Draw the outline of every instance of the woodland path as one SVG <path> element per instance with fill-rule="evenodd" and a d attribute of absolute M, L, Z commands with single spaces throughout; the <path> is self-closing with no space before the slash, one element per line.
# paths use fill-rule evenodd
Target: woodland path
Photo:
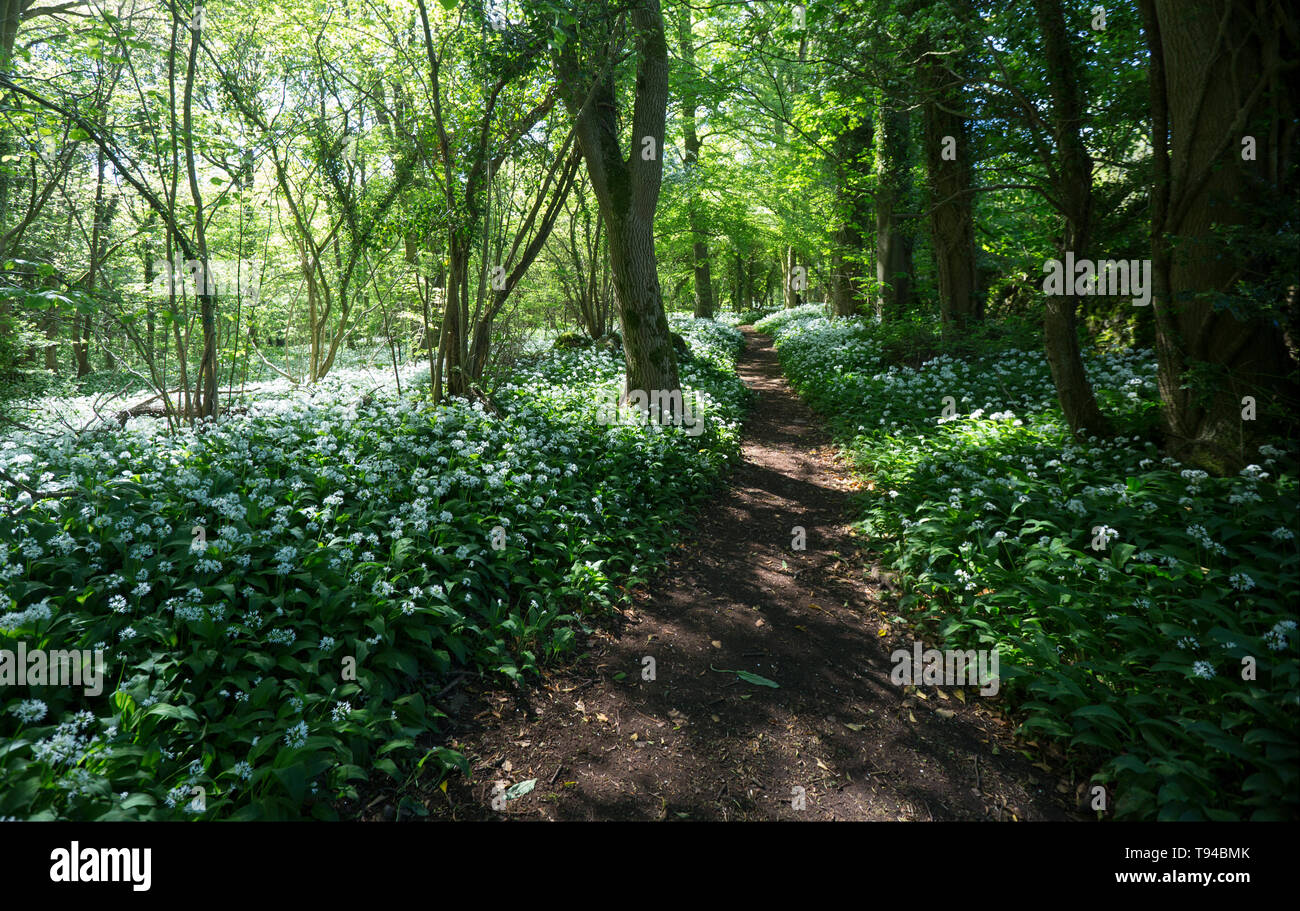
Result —
<path fill-rule="evenodd" d="M 861 820 L 1060 819 L 1077 817 L 1075 788 L 1050 772 L 1036 749 L 1033 764 L 1018 752 L 1009 721 L 971 687 L 962 701 L 950 690 L 903 688 L 890 683 L 890 651 L 912 645 L 884 622 L 891 596 L 889 578 L 873 568 L 852 534 L 854 482 L 817 420 L 784 380 L 770 339 L 746 328 L 747 347 L 738 364 L 743 380 L 759 394 L 745 426 L 743 457 L 724 488 L 705 507 L 664 569 L 626 611 L 587 641 L 587 656 L 519 692 L 466 681 L 446 701 L 452 744 L 471 761 L 473 780 L 453 776 L 446 790 L 418 791 L 418 802 L 436 819 L 709 820 Z M 366 818 L 408 817 L 390 798 L 373 793 L 364 798 Z M 494 790 L 536 778 L 532 792 L 492 809 Z M 777 690 L 710 669 L 746 670 L 779 683 Z M 791 549 L 795 525 L 807 529 L 807 550 Z M 655 680 L 641 679 L 645 656 L 655 658 Z M 795 809 L 796 788 L 803 788 L 805 808 Z"/>

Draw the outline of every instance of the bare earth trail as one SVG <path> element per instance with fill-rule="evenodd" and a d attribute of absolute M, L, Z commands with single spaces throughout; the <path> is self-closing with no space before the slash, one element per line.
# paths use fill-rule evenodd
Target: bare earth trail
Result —
<path fill-rule="evenodd" d="M 746 329 L 747 346 L 738 369 L 758 396 L 746 426 L 743 457 L 718 499 L 709 503 L 666 568 L 623 616 L 587 640 L 589 654 L 525 690 L 483 689 L 470 679 L 439 703 L 450 716 L 452 743 L 470 759 L 473 781 L 454 776 L 447 790 L 421 790 L 418 800 L 434 819 L 853 820 L 1076 819 L 1074 789 L 1017 753 L 1009 724 L 971 687 L 963 700 L 932 687 L 906 691 L 890 682 L 890 651 L 912 645 L 886 627 L 888 585 L 875 570 L 864 573 L 851 531 L 853 482 L 815 418 L 782 377 L 770 339 Z M 779 683 L 775 690 L 712 669 L 746 670 Z M 532 792 L 504 802 L 499 789 L 536 778 Z M 392 799 L 378 798 L 361 815 L 392 819 Z M 807 550 L 792 550 L 793 526 L 806 528 Z M 643 679 L 646 657 L 654 658 L 654 680 Z"/>

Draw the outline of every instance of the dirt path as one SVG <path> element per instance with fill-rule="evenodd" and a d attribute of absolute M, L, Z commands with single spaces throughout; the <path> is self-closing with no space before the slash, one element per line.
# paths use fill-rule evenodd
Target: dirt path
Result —
<path fill-rule="evenodd" d="M 785 382 L 769 339 L 748 330 L 740 374 L 759 395 L 746 428 L 743 459 L 720 497 L 706 508 L 669 566 L 612 628 L 591 638 L 588 656 L 522 693 L 466 687 L 447 704 L 456 746 L 470 758 L 475 780 L 454 779 L 447 790 L 422 793 L 419 800 L 435 818 L 613 819 L 819 819 L 864 820 L 1039 819 L 1073 817 L 1074 791 L 1015 752 L 1009 725 L 970 687 L 964 701 L 929 686 L 914 694 L 890 683 L 889 653 L 912 642 L 880 633 L 888 581 L 862 571 L 850 530 L 852 481 L 813 415 Z M 494 792 L 536 778 L 533 792 L 493 806 Z M 779 683 L 775 690 L 711 668 L 748 671 Z M 794 525 L 806 529 L 807 550 L 792 550 Z M 367 815 L 391 818 L 395 810 L 380 800 Z M 643 679 L 646 658 L 654 658 L 654 680 Z"/>

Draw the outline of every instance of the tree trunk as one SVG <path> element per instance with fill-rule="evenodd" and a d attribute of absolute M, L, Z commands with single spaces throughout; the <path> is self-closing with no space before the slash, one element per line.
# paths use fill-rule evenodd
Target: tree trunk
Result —
<path fill-rule="evenodd" d="M 1088 258 L 1092 203 L 1092 163 L 1082 139 L 1083 102 L 1078 81 L 1076 55 L 1071 47 L 1060 0 L 1033 0 L 1043 41 L 1045 61 L 1052 104 L 1051 116 L 1056 148 L 1056 189 L 1065 224 L 1059 251 L 1062 261 L 1067 251 L 1073 251 L 1076 259 Z M 1070 295 L 1055 295 L 1047 297 L 1044 324 L 1045 349 L 1062 409 L 1072 432 L 1102 437 L 1111 435 L 1110 423 L 1099 410 L 1082 362 L 1077 332 L 1075 299 Z"/>
<path fill-rule="evenodd" d="M 93 297 L 97 284 L 103 235 L 106 221 L 105 215 L 104 196 L 105 158 L 102 148 L 96 154 L 96 187 L 92 213 L 92 227 L 88 267 L 84 284 L 86 292 Z M 73 312 L 73 324 L 74 356 L 78 379 L 90 373 L 89 345 L 92 332 L 91 315 L 87 314 L 82 322 L 80 314 Z"/>
<path fill-rule="evenodd" d="M 441 373 L 448 396 L 467 396 L 470 391 L 470 382 L 467 374 L 464 353 L 467 346 L 463 316 L 464 306 L 463 298 L 468 282 L 468 274 L 470 263 L 469 245 L 462 239 L 452 237 L 450 241 L 443 321 L 440 332 L 440 355 Z"/>
<path fill-rule="evenodd" d="M 864 185 L 874 133 L 873 123 L 867 119 L 847 129 L 836 139 L 836 227 L 832 233 L 831 254 L 831 271 L 828 297 L 834 313 L 841 316 L 850 316 L 856 313 L 863 291 L 863 265 L 867 258 L 864 228 L 868 224 L 870 195 Z"/>
<path fill-rule="evenodd" d="M 0 0 L 0 70 L 8 68 L 16 38 L 17 32 L 21 23 L 24 4 L 24 0 Z"/>
<path fill-rule="evenodd" d="M 197 417 L 216 417 L 218 413 L 218 375 L 215 307 L 216 301 L 206 239 L 203 203 L 197 176 L 192 119 L 192 94 L 200 39 L 199 28 L 191 25 L 191 39 L 183 101 L 183 123 L 187 172 L 195 215 L 194 219 L 196 246 L 200 272 L 195 295 L 199 304 L 203 346 L 196 389 Z"/>
<path fill-rule="evenodd" d="M 45 337 L 52 343 L 46 345 L 44 349 L 45 368 L 51 372 L 57 374 L 59 369 L 56 340 L 58 336 L 57 321 L 57 311 L 52 311 L 46 316 Z M 73 316 L 75 324 L 76 316 L 75 310 Z"/>
<path fill-rule="evenodd" d="M 707 235 L 700 188 L 699 158 L 701 145 L 697 129 L 698 94 L 695 85 L 695 59 L 691 8 L 684 5 L 679 14 L 679 43 L 683 62 L 687 71 L 681 96 L 684 139 L 685 167 L 689 196 L 687 207 L 689 226 L 691 232 L 694 281 L 694 314 L 696 318 L 713 318 L 714 305 Z"/>
<path fill-rule="evenodd" d="M 1152 301 L 1156 324 L 1159 387 L 1163 403 L 1167 449 L 1177 459 L 1219 474 L 1239 470 L 1264 435 L 1285 432 L 1276 421 L 1243 421 L 1243 398 L 1253 396 L 1262 418 L 1266 405 L 1283 421 L 1294 420 L 1296 360 L 1288 353 L 1282 328 L 1288 282 L 1293 300 L 1295 275 L 1286 275 L 1277 249 L 1243 249 L 1229 238 L 1231 230 L 1246 227 L 1251 236 L 1267 239 L 1294 230 L 1294 162 L 1299 149 L 1294 96 L 1288 92 L 1283 71 L 1289 67 L 1293 81 L 1296 46 L 1273 24 L 1286 15 L 1285 4 L 1263 0 L 1142 0 L 1141 6 L 1150 55 L 1154 167 L 1152 238 Z M 1265 286 L 1283 276 L 1263 309 L 1233 292 L 1241 286 Z M 1245 136 L 1254 140 L 1253 159 L 1246 154 Z"/>
<path fill-rule="evenodd" d="M 876 309 L 879 319 L 901 318 L 910 305 L 913 273 L 912 262 L 912 240 L 899 215 L 899 210 L 904 206 L 909 188 L 910 163 L 909 116 L 906 110 L 885 108 L 878 119 L 877 135 L 876 247 L 878 292 Z"/>
<path fill-rule="evenodd" d="M 668 92 L 668 55 L 660 0 L 636 0 L 629 13 L 637 56 L 636 89 L 632 121 L 630 157 L 625 160 L 619 140 L 618 97 L 610 70 L 596 74 L 589 96 L 584 80 L 571 77 L 583 71 L 571 46 L 560 52 L 557 64 L 565 104 L 574 120 L 577 138 L 606 229 L 615 298 L 622 329 L 625 364 L 624 398 L 637 394 L 651 404 L 652 418 L 668 420 L 675 408 L 662 406 L 667 396 L 681 391 L 677 363 L 658 279 L 653 227 L 662 178 L 662 154 Z"/>
<path fill-rule="evenodd" d="M 983 302 L 978 293 L 973 211 L 971 146 L 968 141 L 961 80 L 934 55 L 926 55 L 919 66 L 919 74 L 926 93 L 923 108 L 925 155 L 930 192 L 929 223 L 937 280 L 941 320 L 944 333 L 962 329 L 983 316 Z"/>
<path fill-rule="evenodd" d="M 784 305 L 787 309 L 797 307 L 802 303 L 802 284 L 799 280 L 799 276 L 796 252 L 792 246 L 785 246 L 781 263 L 783 298 Z"/>

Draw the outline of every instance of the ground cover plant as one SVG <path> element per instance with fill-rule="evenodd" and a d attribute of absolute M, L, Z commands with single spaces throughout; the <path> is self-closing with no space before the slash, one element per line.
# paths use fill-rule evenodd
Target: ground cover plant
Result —
<path fill-rule="evenodd" d="M 97 697 L 56 686 L 10 695 L 0 705 L 0 815 L 28 818 L 132 819 L 333 816 L 331 803 L 374 775 L 404 778 L 421 766 L 435 778 L 464 761 L 456 752 L 429 744 L 440 714 L 423 696 L 463 667 L 519 681 L 579 642 L 584 618 L 617 600 L 655 565 L 673 530 L 735 456 L 745 395 L 732 365 L 741 340 L 737 330 L 707 321 L 674 320 L 691 347 L 682 374 L 704 432 L 641 422 L 626 408 L 614 424 L 598 421 L 596 406 L 617 393 L 622 358 L 603 350 L 555 351 L 533 361 L 498 392 L 495 411 L 457 400 L 434 408 L 415 393 L 370 395 L 342 384 L 301 398 L 253 399 L 249 413 L 172 436 L 133 425 L 88 437 L 15 435 L 0 444 L 0 467 L 13 481 L 0 504 L 0 644 L 7 648 L 104 649 L 106 682 Z"/>
<path fill-rule="evenodd" d="M 1214 478 L 1161 455 L 1150 437 L 1148 416 L 1157 406 L 1152 351 L 1091 352 L 1085 363 L 1100 400 L 1122 429 L 1114 439 L 1072 439 L 1060 413 L 1045 361 L 1037 351 L 992 348 L 962 359 L 940 354 L 914 366 L 884 363 L 880 328 L 862 320 L 828 319 L 820 306 L 775 313 L 756 327 L 774 333 L 784 369 L 800 392 L 827 417 L 872 488 L 863 509 L 862 529 L 910 583 L 898 611 L 946 647 L 999 649 L 1004 694 L 1022 714 L 1025 734 L 1059 740 L 1077 751 L 1085 778 L 1113 789 L 1117 817 L 1185 819 L 1291 819 L 1297 808 L 1297 737 L 1300 637 L 1295 630 L 1300 578 L 1295 532 L 1299 496 L 1295 454 L 1265 443 L 1258 462 L 1227 478 Z"/>

